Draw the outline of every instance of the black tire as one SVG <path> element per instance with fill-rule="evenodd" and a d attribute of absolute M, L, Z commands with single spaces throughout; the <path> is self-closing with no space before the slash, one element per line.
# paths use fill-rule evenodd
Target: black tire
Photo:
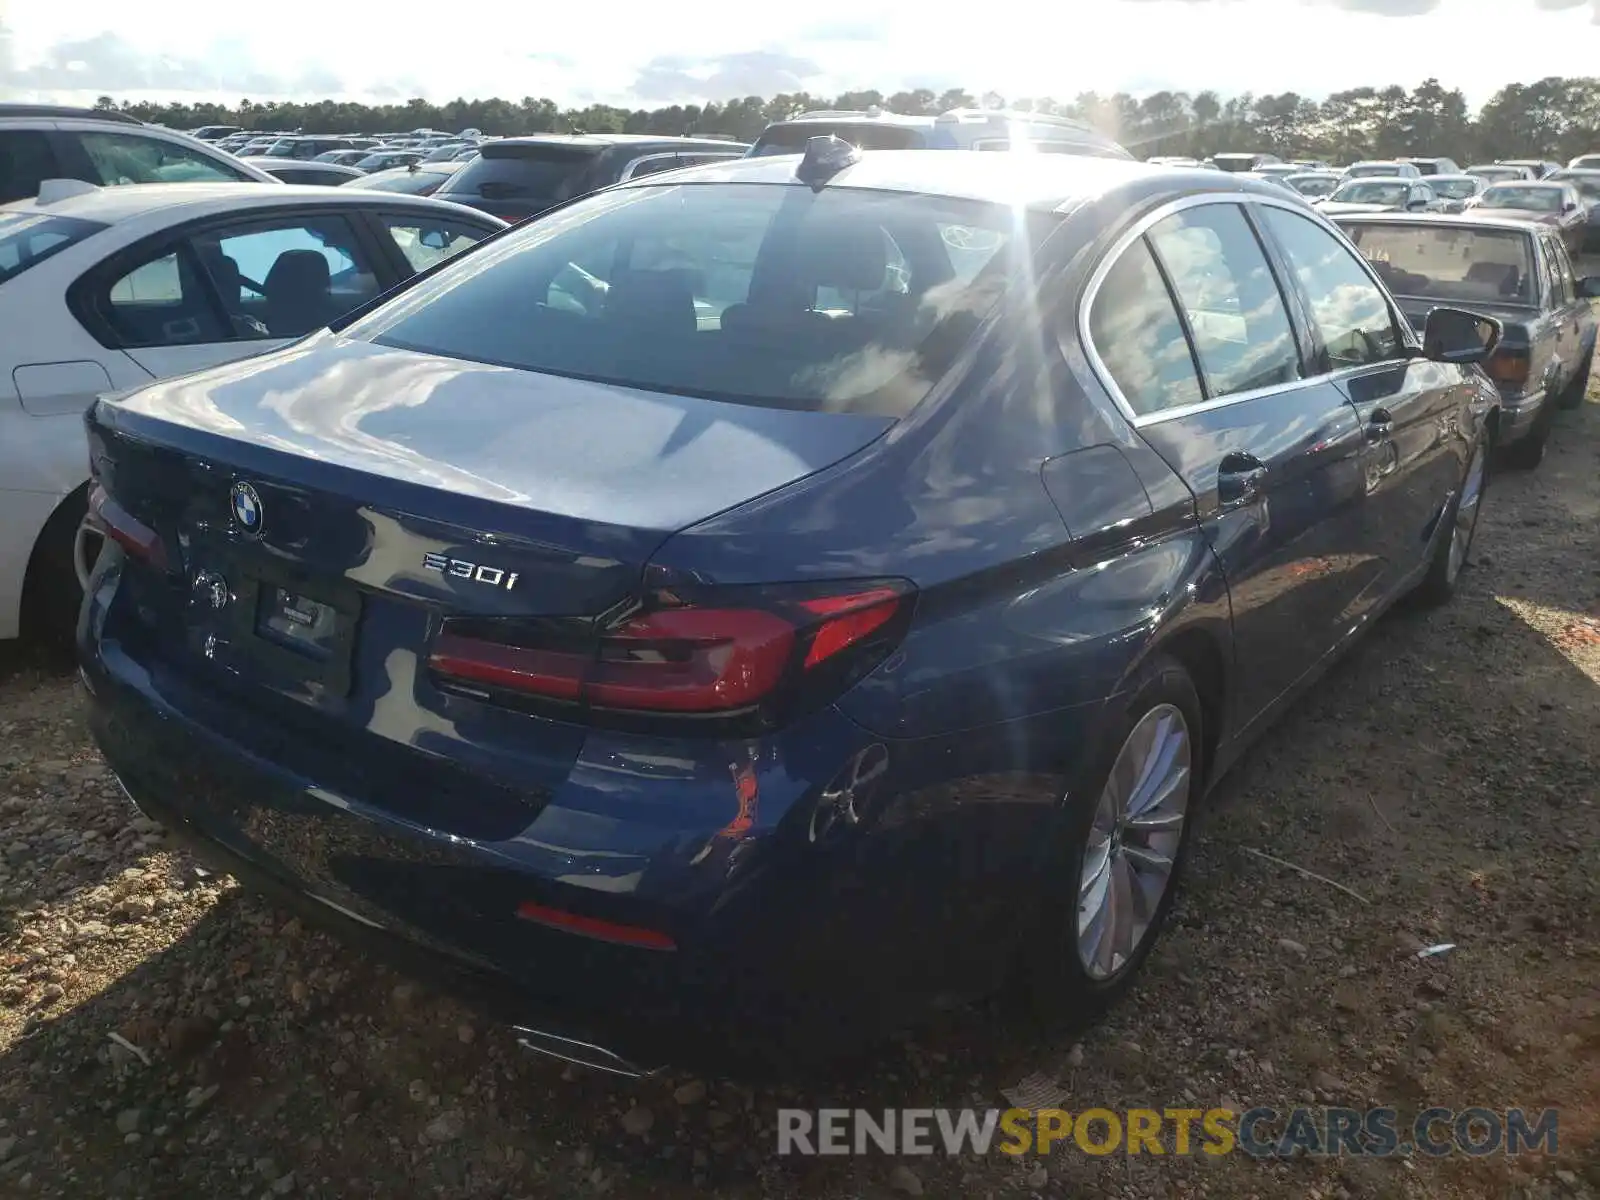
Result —
<path fill-rule="evenodd" d="M 1020 949 L 1016 975 L 1017 993 L 1030 1017 L 1051 1024 L 1077 1024 L 1091 1019 L 1112 1004 L 1132 985 L 1157 940 L 1179 885 L 1204 775 L 1204 713 L 1194 682 L 1180 662 L 1159 654 L 1142 666 L 1121 709 L 1097 743 L 1102 747 L 1081 777 L 1083 782 L 1063 802 L 1036 921 Z M 1100 800 L 1125 742 L 1142 719 L 1165 705 L 1178 710 L 1187 726 L 1190 757 L 1186 813 L 1166 887 L 1148 922 L 1147 930 L 1131 954 L 1108 978 L 1097 978 L 1086 968 L 1079 951 L 1079 898 L 1082 869 Z"/>
<path fill-rule="evenodd" d="M 83 594 L 74 565 L 74 546 L 78 528 L 87 512 L 86 492 L 80 490 L 63 501 L 41 530 L 30 558 L 23 591 L 21 616 L 23 637 L 49 652 L 69 653 L 73 647 L 78 616 Z"/>
<path fill-rule="evenodd" d="M 1475 446 L 1460 486 L 1440 520 L 1441 527 L 1436 531 L 1434 549 L 1427 574 L 1411 596 L 1419 607 L 1428 608 L 1440 606 L 1448 602 L 1456 593 L 1461 571 L 1465 568 L 1492 476 L 1490 440 L 1484 435 Z M 1476 502 L 1464 533 L 1465 543 L 1458 560 L 1452 553 L 1454 529 L 1469 487 L 1473 470 L 1480 455 L 1482 460 Z"/>
<path fill-rule="evenodd" d="M 1508 468 L 1520 470 L 1533 470 L 1542 463 L 1553 424 L 1557 400 L 1547 395 L 1533 427 L 1519 440 L 1504 448 L 1501 454 L 1503 464 Z"/>
<path fill-rule="evenodd" d="M 1592 343 L 1578 366 L 1577 370 L 1558 398 L 1559 407 L 1564 410 L 1572 410 L 1580 407 L 1585 399 L 1593 365 L 1594 347 Z"/>

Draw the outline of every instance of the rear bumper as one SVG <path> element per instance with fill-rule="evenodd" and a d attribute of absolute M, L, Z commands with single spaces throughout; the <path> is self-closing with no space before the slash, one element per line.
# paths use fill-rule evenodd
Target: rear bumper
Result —
<path fill-rule="evenodd" d="M 1522 439 L 1533 429 L 1547 401 L 1547 393 L 1543 389 L 1533 392 L 1508 392 L 1502 388 L 1500 415 L 1496 438 L 1497 445 L 1502 447 L 1510 445 Z"/>
<path fill-rule="evenodd" d="M 674 826 L 658 810 L 674 802 L 673 792 L 612 775 L 621 802 L 609 821 L 563 805 L 562 791 L 521 835 L 491 844 L 435 832 L 326 787 L 229 739 L 214 709 L 228 698 L 188 691 L 181 672 L 135 660 L 117 640 L 100 636 L 106 590 L 92 591 L 80 628 L 80 659 L 94 738 L 135 802 L 207 860 L 381 958 L 482 1005 L 505 1023 L 606 1050 L 631 1071 L 671 1063 L 737 1070 L 808 1062 L 854 1051 L 933 1003 L 991 991 L 1008 965 L 1036 893 L 1037 865 L 1063 784 L 1057 777 L 982 769 L 981 760 L 1014 751 L 1019 732 L 1005 727 L 890 751 L 890 783 L 857 826 L 814 839 L 811 820 L 843 739 L 874 746 L 873 737 L 830 710 L 803 733 L 822 763 L 800 761 L 795 743 L 762 747 L 761 801 L 787 813 L 726 837 Z M 519 919 L 515 910 L 522 901 L 667 933 L 677 942 L 671 951 L 615 944 Z M 607 861 L 632 858 L 643 864 L 624 876 L 608 872 Z"/>

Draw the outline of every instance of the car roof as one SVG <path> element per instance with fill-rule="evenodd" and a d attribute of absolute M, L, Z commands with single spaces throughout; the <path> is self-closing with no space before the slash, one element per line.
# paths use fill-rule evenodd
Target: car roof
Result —
<path fill-rule="evenodd" d="M 740 146 L 745 144 L 711 138 L 674 136 L 662 134 L 584 133 L 559 134 L 547 133 L 497 139 L 497 144 L 505 146 L 548 144 L 603 147 L 613 145 L 653 143 Z"/>
<path fill-rule="evenodd" d="M 190 218 L 257 207 L 372 203 L 371 194 L 313 185 L 291 185 L 267 186 L 257 183 L 211 183 L 189 182 L 127 185 L 96 189 L 41 205 L 33 198 L 0 205 L 0 212 L 33 212 L 87 220 L 109 225 L 141 217 L 158 210 L 170 211 L 173 225 Z M 413 202 L 422 198 L 391 194 L 397 202 Z"/>
<path fill-rule="evenodd" d="M 825 187 L 914 193 L 1040 209 L 1066 209 L 1142 183 L 1148 191 L 1241 192 L 1282 200 L 1285 192 L 1279 184 L 1203 169 L 1154 165 L 1121 158 L 1086 155 L 920 150 L 870 150 L 831 177 Z M 801 154 L 724 160 L 625 183 L 621 187 L 665 186 L 716 183 L 798 184 L 795 173 Z"/>
<path fill-rule="evenodd" d="M 1433 213 L 1361 213 L 1339 214 L 1330 219 L 1388 224 L 1499 228 L 1532 234 L 1549 230 L 1548 226 L 1525 220 L 1495 215 L 1478 210 L 1469 213 L 1455 214 Z"/>
<path fill-rule="evenodd" d="M 130 115 L 116 110 L 101 110 L 75 106 L 4 102 L 0 102 L 0 120 L 32 118 L 62 118 L 102 120 L 119 124 L 144 125 L 145 123 Z"/>
<path fill-rule="evenodd" d="M 1496 187 L 1515 187 L 1519 189 L 1534 188 L 1559 188 L 1563 186 L 1563 181 L 1547 179 L 1511 181 L 1490 185 Z"/>
<path fill-rule="evenodd" d="M 1366 176 L 1349 182 L 1363 185 L 1370 184 L 1381 184 L 1385 183 L 1413 185 L 1426 180 L 1408 176 Z"/>

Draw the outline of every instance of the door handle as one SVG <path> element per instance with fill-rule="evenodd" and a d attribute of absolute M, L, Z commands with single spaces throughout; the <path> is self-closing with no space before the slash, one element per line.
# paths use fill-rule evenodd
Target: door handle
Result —
<path fill-rule="evenodd" d="M 1392 416 L 1387 409 L 1378 408 L 1371 413 L 1366 428 L 1366 435 L 1369 442 L 1380 442 L 1388 440 L 1392 437 L 1394 428 Z"/>
<path fill-rule="evenodd" d="M 1250 503 L 1259 497 L 1267 474 L 1267 468 L 1253 455 L 1246 453 L 1231 453 L 1224 457 L 1219 467 L 1217 481 L 1218 500 L 1222 506 L 1227 507 Z"/>

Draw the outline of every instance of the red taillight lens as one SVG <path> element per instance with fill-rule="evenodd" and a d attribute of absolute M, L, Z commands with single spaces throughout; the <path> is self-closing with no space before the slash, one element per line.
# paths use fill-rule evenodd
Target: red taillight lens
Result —
<path fill-rule="evenodd" d="M 1490 376 L 1499 384 L 1514 387 L 1524 387 L 1529 379 L 1530 367 L 1530 359 L 1527 351 L 1521 349 L 1499 348 L 1489 359 L 1485 365 Z"/>
<path fill-rule="evenodd" d="M 165 570 L 167 563 L 165 546 L 158 534 L 135 518 L 108 496 L 103 487 L 96 483 L 91 489 L 88 500 L 88 513 L 91 523 L 132 556 Z"/>
<path fill-rule="evenodd" d="M 740 603 L 691 603 L 649 608 L 587 638 L 542 635 L 509 622 L 446 621 L 428 661 L 430 670 L 442 685 L 458 690 L 475 684 L 504 693 L 610 712 L 689 716 L 723 716 L 756 710 L 780 695 L 803 694 L 813 687 L 844 684 L 875 664 L 892 643 L 909 614 L 910 588 L 897 583 L 787 596 L 772 590 L 740 595 Z"/>

